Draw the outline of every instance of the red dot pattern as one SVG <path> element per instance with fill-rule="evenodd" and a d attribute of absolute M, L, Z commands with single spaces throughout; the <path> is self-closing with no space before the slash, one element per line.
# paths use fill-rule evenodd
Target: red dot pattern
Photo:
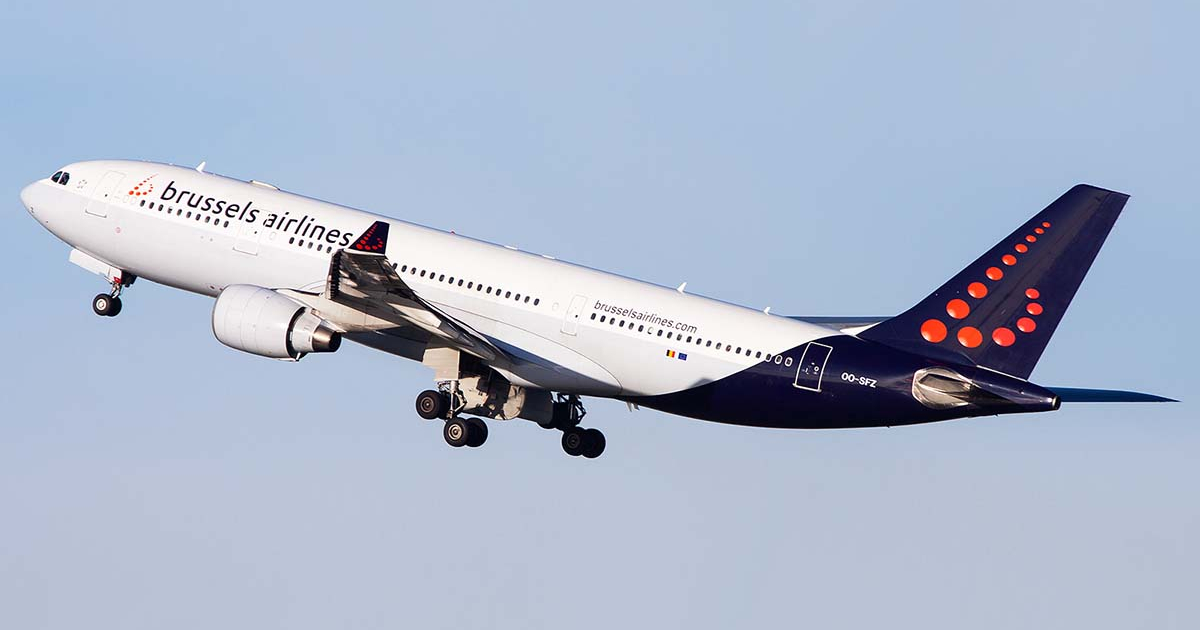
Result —
<path fill-rule="evenodd" d="M 982 334 L 976 327 L 967 326 L 960 329 L 957 334 L 957 338 L 960 344 L 968 348 L 974 348 L 980 346 L 983 340 Z"/>
<path fill-rule="evenodd" d="M 963 319 L 969 315 L 970 311 L 969 305 L 963 299 L 953 299 L 948 302 L 946 308 L 947 313 L 952 317 L 956 319 Z"/>
<path fill-rule="evenodd" d="M 127 195 L 139 197 L 149 195 L 154 189 L 154 185 L 150 181 L 158 174 L 154 174 L 147 177 L 140 182 L 128 191 Z"/>
<path fill-rule="evenodd" d="M 945 339 L 947 335 L 947 328 L 945 324 L 939 320 L 935 319 L 929 319 L 922 324 L 921 329 L 922 337 L 927 341 L 933 343 L 939 343 Z"/>
<path fill-rule="evenodd" d="M 940 343 L 946 339 L 948 332 L 946 324 L 940 319 L 932 318 L 924 321 L 920 328 L 921 337 L 931 343 Z M 984 342 L 984 335 L 978 328 L 971 326 L 961 326 L 955 336 L 960 345 L 967 348 L 978 348 Z M 1013 248 L 1018 255 L 1030 252 L 1030 245 L 1039 241 L 1037 235 L 1044 235 L 1051 226 L 1051 222 L 1043 221 L 1040 227 L 1034 227 L 1031 234 L 1026 235 L 1023 242 L 1015 244 Z M 950 317 L 960 320 L 967 318 L 971 312 L 971 306 L 962 298 L 954 298 L 947 301 L 945 310 Z M 990 337 L 992 342 L 1002 347 L 1013 346 L 1017 336 L 1010 328 L 1002 326 L 992 330 Z M 1023 293 L 1029 301 L 1024 308 L 1027 314 L 1037 317 L 1045 311 L 1043 305 L 1032 300 L 1040 299 L 1040 290 L 1030 286 Z M 966 288 L 967 295 L 981 301 L 989 294 L 989 287 L 982 282 L 972 281 Z M 1025 334 L 1034 332 L 1038 325 L 1032 317 L 1021 316 L 1015 323 L 1016 329 Z M 1004 271 L 998 265 L 986 268 L 985 276 L 989 281 L 998 282 L 1004 278 Z M 1019 260 L 1014 254 L 1003 254 L 999 260 L 1004 266 L 1015 267 Z"/>

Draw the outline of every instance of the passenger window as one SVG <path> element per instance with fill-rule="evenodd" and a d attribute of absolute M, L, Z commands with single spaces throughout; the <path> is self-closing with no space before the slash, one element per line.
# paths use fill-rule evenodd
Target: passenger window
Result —
<path fill-rule="evenodd" d="M 777 354 L 774 358 L 774 363 L 778 365 L 781 364 L 782 360 L 782 356 Z"/>
<path fill-rule="evenodd" d="M 715 349 L 717 350 L 721 350 L 722 346 L 722 344 L 721 343 L 717 343 Z"/>
<path fill-rule="evenodd" d="M 706 347 L 711 347 L 713 344 L 714 343 L 710 340 L 706 342 Z"/>
<path fill-rule="evenodd" d="M 785 367 L 789 367 L 792 365 L 793 361 L 791 357 L 787 357 L 785 361 Z"/>
<path fill-rule="evenodd" d="M 661 329 L 660 328 L 657 332 L 657 336 L 661 337 L 662 336 L 663 336 L 664 331 Z"/>
<path fill-rule="evenodd" d="M 535 299 L 533 303 L 535 305 L 533 306 L 538 306 L 540 302 L 540 297 L 539 299 Z"/>
<path fill-rule="evenodd" d="M 606 319 L 606 316 L 602 315 L 601 315 L 599 320 L 601 324 L 602 323 L 605 323 Z"/>
<path fill-rule="evenodd" d="M 643 332 L 644 330 L 644 325 L 639 325 L 638 328 L 638 332 Z"/>

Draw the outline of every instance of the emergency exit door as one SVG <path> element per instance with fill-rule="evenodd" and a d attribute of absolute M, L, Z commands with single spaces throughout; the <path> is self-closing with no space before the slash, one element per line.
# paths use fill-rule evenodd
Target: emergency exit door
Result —
<path fill-rule="evenodd" d="M 572 300 L 564 316 L 560 332 L 570 335 L 576 335 L 580 317 L 586 305 L 587 297 L 580 295 L 576 295 Z"/>
<path fill-rule="evenodd" d="M 108 171 L 100 180 L 93 192 L 85 207 L 85 213 L 100 217 L 107 217 L 107 205 L 112 202 L 118 186 L 124 178 L 124 174 L 116 171 Z"/>

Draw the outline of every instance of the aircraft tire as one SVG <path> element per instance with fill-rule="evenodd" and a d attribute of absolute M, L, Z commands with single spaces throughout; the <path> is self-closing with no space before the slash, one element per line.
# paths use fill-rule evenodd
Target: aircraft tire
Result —
<path fill-rule="evenodd" d="M 416 400 L 416 409 L 419 416 L 425 419 L 430 420 L 444 416 L 448 406 L 448 401 L 440 392 L 433 390 L 425 390 L 419 394 Z"/>
<path fill-rule="evenodd" d="M 582 455 L 586 458 L 593 459 L 598 457 L 604 452 L 606 445 L 606 439 L 602 432 L 593 428 L 583 430 L 582 438 L 583 436 Z"/>
<path fill-rule="evenodd" d="M 445 441 L 452 447 L 461 447 L 467 445 L 470 437 L 471 429 L 466 419 L 462 418 L 453 418 L 445 422 L 443 434 Z"/>
<path fill-rule="evenodd" d="M 564 452 L 571 456 L 578 456 L 583 454 L 583 448 L 584 440 L 583 435 L 584 431 L 578 428 L 572 428 L 563 432 L 561 443 Z"/>
<path fill-rule="evenodd" d="M 111 316 L 114 308 L 114 298 L 108 294 L 97 294 L 93 299 L 92 306 L 94 313 L 100 316 Z"/>
<path fill-rule="evenodd" d="M 467 418 L 466 422 L 468 426 L 468 434 L 466 444 L 469 447 L 475 448 L 481 446 L 486 442 L 488 435 L 488 426 L 482 419 L 476 418 Z"/>

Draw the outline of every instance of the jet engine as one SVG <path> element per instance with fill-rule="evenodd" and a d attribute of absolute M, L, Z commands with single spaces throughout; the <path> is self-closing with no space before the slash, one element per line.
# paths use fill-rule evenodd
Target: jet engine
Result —
<path fill-rule="evenodd" d="M 250 285 L 230 285 L 219 294 L 212 315 L 212 328 L 217 339 L 225 345 L 238 350 L 270 358 L 298 360 L 306 354 L 316 352 L 334 352 L 340 347 L 341 336 L 329 323 L 313 313 L 309 308 L 292 299 L 267 288 Z"/>

